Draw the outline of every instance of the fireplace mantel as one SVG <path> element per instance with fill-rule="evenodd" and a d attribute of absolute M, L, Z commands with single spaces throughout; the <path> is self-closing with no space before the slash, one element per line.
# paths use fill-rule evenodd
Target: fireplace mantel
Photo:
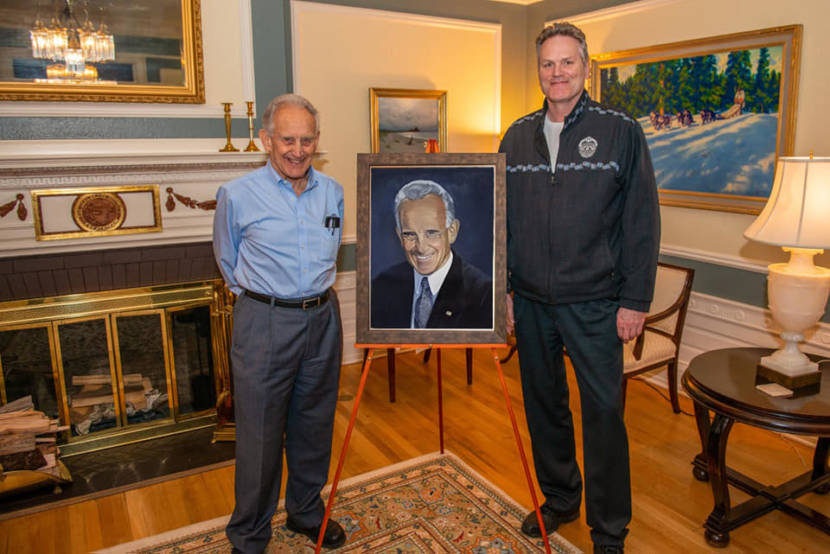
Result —
<path fill-rule="evenodd" d="M 161 139 L 157 140 L 83 141 L 49 141 L 45 144 L 34 141 L 0 141 L 0 207 L 19 199 L 25 209 L 25 219 L 20 219 L 17 205 L 0 219 L 0 258 L 172 244 L 206 242 L 211 240 L 213 210 L 189 206 L 177 199 L 173 210 L 167 210 L 168 189 L 180 196 L 196 202 L 212 201 L 219 186 L 262 165 L 267 158 L 263 152 L 219 153 L 222 144 L 213 139 L 194 140 Z M 133 185 L 157 185 L 161 211 L 161 232 L 55 240 L 36 240 L 31 191 L 99 187 L 124 187 Z M 246 144 L 240 139 L 233 139 L 238 147 Z"/>

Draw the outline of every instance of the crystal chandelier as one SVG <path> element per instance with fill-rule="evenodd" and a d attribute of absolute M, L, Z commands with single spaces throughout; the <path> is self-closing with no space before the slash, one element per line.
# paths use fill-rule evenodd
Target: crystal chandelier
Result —
<path fill-rule="evenodd" d="M 87 64 L 115 60 L 113 36 L 102 21 L 96 30 L 89 18 L 88 2 L 83 2 L 84 24 L 79 23 L 75 11 L 76 2 L 72 0 L 62 0 L 55 4 L 55 14 L 48 28 L 43 24 L 38 13 L 34 27 L 30 32 L 33 58 L 47 59 L 57 63 L 47 65 L 47 78 L 51 79 L 91 81 L 97 79 L 97 69 Z"/>

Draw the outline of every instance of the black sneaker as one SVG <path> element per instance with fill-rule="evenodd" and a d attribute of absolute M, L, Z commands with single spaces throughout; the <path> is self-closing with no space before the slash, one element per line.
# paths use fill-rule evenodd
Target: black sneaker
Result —
<path fill-rule="evenodd" d="M 607 545 L 595 544 L 593 550 L 594 554 L 623 554 L 624 550 L 622 545 Z"/>
<path fill-rule="evenodd" d="M 322 546 L 326 548 L 336 548 L 342 546 L 346 540 L 346 535 L 341 525 L 333 519 L 329 519 L 324 535 Z M 301 527 L 289 518 L 285 521 L 287 529 L 293 532 L 305 535 L 316 545 L 319 535 L 321 524 L 309 528 Z"/>
<path fill-rule="evenodd" d="M 549 534 L 553 532 L 558 528 L 560 524 L 576 520 L 579 516 L 579 506 L 571 511 L 561 512 L 557 512 L 545 507 L 540 508 L 546 532 Z M 521 529 L 522 533 L 533 538 L 540 538 L 542 535 L 537 516 L 535 511 L 531 511 L 525 518 L 522 524 Z"/>

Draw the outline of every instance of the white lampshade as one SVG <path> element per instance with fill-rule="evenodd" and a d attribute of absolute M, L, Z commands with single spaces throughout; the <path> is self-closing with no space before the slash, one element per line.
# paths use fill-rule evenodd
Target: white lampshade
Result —
<path fill-rule="evenodd" d="M 744 233 L 746 238 L 763 243 L 781 246 L 811 249 L 830 249 L 830 157 L 813 158 L 809 157 L 781 157 L 777 164 L 772 192 L 762 212 Z"/>

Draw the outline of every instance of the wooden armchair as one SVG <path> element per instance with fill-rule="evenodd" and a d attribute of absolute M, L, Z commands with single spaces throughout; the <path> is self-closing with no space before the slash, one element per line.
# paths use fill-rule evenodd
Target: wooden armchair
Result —
<path fill-rule="evenodd" d="M 624 370 L 622 386 L 622 405 L 625 406 L 626 387 L 628 379 L 643 373 L 666 366 L 669 392 L 673 411 L 679 413 L 677 373 L 678 356 L 683 327 L 691 293 L 694 270 L 668 264 L 658 263 L 655 291 L 650 311 L 646 317 L 644 331 L 636 340 L 624 344 Z"/>

